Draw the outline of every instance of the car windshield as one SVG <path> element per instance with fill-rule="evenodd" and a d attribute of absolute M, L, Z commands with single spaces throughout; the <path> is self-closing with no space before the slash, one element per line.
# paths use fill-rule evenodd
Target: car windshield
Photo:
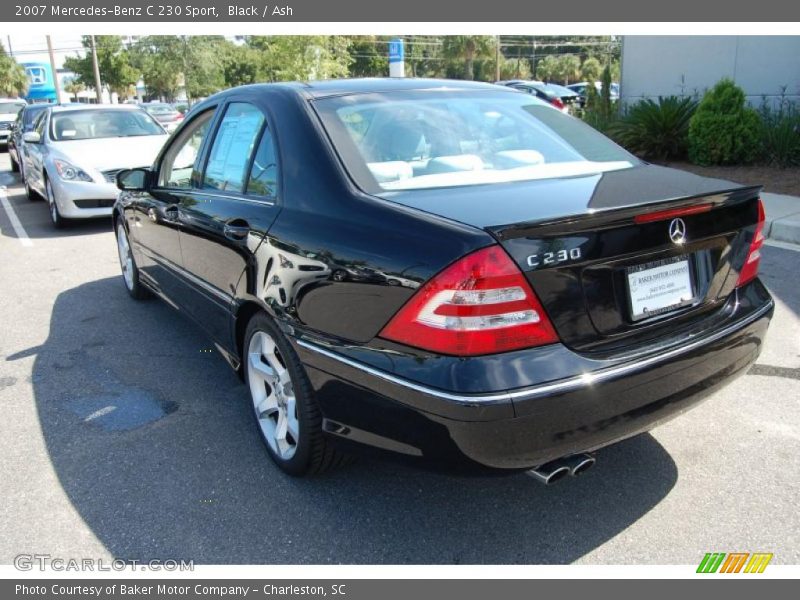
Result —
<path fill-rule="evenodd" d="M 468 93 L 428 91 L 340 96 L 318 100 L 315 105 L 323 123 L 348 170 L 363 189 L 373 192 L 471 185 L 586 175 L 632 167 L 640 161 L 587 125 L 554 109 L 541 100 L 526 94 L 484 92 Z"/>
<path fill-rule="evenodd" d="M 5 101 L 0 103 L 0 114 L 16 114 L 27 105 L 23 102 L 9 102 Z"/>
<path fill-rule="evenodd" d="M 144 107 L 146 111 L 153 115 L 164 114 L 168 114 L 173 113 L 178 111 L 170 105 L 166 104 L 160 104 L 158 105 L 148 105 Z"/>
<path fill-rule="evenodd" d="M 51 134 L 54 141 L 71 141 L 101 138 L 163 135 L 164 131 L 145 111 L 137 110 L 107 109 L 93 109 L 59 112 L 54 112 L 51 121 Z"/>

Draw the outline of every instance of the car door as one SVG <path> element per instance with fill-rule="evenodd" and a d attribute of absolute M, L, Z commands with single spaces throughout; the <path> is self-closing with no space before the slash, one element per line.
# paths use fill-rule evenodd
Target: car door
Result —
<path fill-rule="evenodd" d="M 227 103 L 215 127 L 214 137 L 208 144 L 200 187 L 181 198 L 181 244 L 185 267 L 196 290 L 195 301 L 190 309 L 212 336 L 226 347 L 231 348 L 231 313 L 238 282 L 248 265 L 254 263 L 254 255 L 277 215 L 278 209 L 277 176 L 277 158 L 272 131 L 265 112 L 249 101 L 234 99 Z"/>
<path fill-rule="evenodd" d="M 140 271 L 147 280 L 158 289 L 177 307 L 184 308 L 191 303 L 190 289 L 185 280 L 179 234 L 181 223 L 179 208 L 183 199 L 191 194 L 198 182 L 204 144 L 213 122 L 216 108 L 211 108 L 194 116 L 180 134 L 171 140 L 160 156 L 154 176 L 153 184 L 148 193 L 139 195 L 133 203 L 131 230 Z"/>
<path fill-rule="evenodd" d="M 25 143 L 24 162 L 24 175 L 28 185 L 41 194 L 45 195 L 44 180 L 44 172 L 43 168 L 44 160 L 47 151 L 46 144 L 47 123 L 50 111 L 46 109 L 37 119 L 33 128 L 40 136 L 40 141 L 37 143 Z"/>

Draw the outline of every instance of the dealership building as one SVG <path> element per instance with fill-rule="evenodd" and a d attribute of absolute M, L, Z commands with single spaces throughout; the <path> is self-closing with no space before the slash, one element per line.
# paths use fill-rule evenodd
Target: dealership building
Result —
<path fill-rule="evenodd" d="M 700 95 L 721 79 L 726 77 L 734 80 L 744 91 L 750 104 L 758 107 L 764 98 L 773 103 L 784 97 L 795 102 L 800 101 L 800 36 L 649 36 L 622 36 L 621 96 L 622 102 L 631 103 L 639 99 L 673 95 Z"/>

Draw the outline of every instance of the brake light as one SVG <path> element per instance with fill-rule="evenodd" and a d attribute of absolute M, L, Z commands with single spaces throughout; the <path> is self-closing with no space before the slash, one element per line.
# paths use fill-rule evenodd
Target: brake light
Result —
<path fill-rule="evenodd" d="M 443 270 L 419 289 L 382 330 L 380 337 L 407 345 L 443 354 L 462 356 L 470 356 L 496 353 L 553 343 L 558 340 L 557 334 L 530 286 L 519 269 L 499 246 L 490 246 L 468 255 Z"/>
<path fill-rule="evenodd" d="M 645 213 L 634 216 L 634 222 L 638 224 L 647 223 L 692 215 L 710 211 L 714 206 L 710 204 L 704 204 L 672 209 L 669 209 Z"/>
<path fill-rule="evenodd" d="M 758 204 L 758 221 L 756 225 L 755 233 L 750 245 L 744 264 L 740 272 L 736 286 L 741 287 L 755 278 L 758 272 L 761 254 L 760 250 L 764 243 L 763 230 L 765 222 L 765 212 L 762 200 L 759 197 Z"/>
<path fill-rule="evenodd" d="M 551 100 L 551 104 L 557 108 L 561 110 L 562 110 L 566 107 L 565 106 L 562 100 L 558 98 L 554 98 Z"/>

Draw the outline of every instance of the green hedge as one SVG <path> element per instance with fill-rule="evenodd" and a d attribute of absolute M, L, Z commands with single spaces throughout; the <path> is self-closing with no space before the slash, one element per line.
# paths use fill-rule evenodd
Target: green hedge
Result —
<path fill-rule="evenodd" d="M 755 110 L 746 106 L 744 92 L 729 79 L 723 79 L 705 94 L 690 121 L 688 133 L 688 147 L 690 161 L 700 165 L 718 165 L 750 163 L 758 159 L 761 153 L 761 122 Z"/>

